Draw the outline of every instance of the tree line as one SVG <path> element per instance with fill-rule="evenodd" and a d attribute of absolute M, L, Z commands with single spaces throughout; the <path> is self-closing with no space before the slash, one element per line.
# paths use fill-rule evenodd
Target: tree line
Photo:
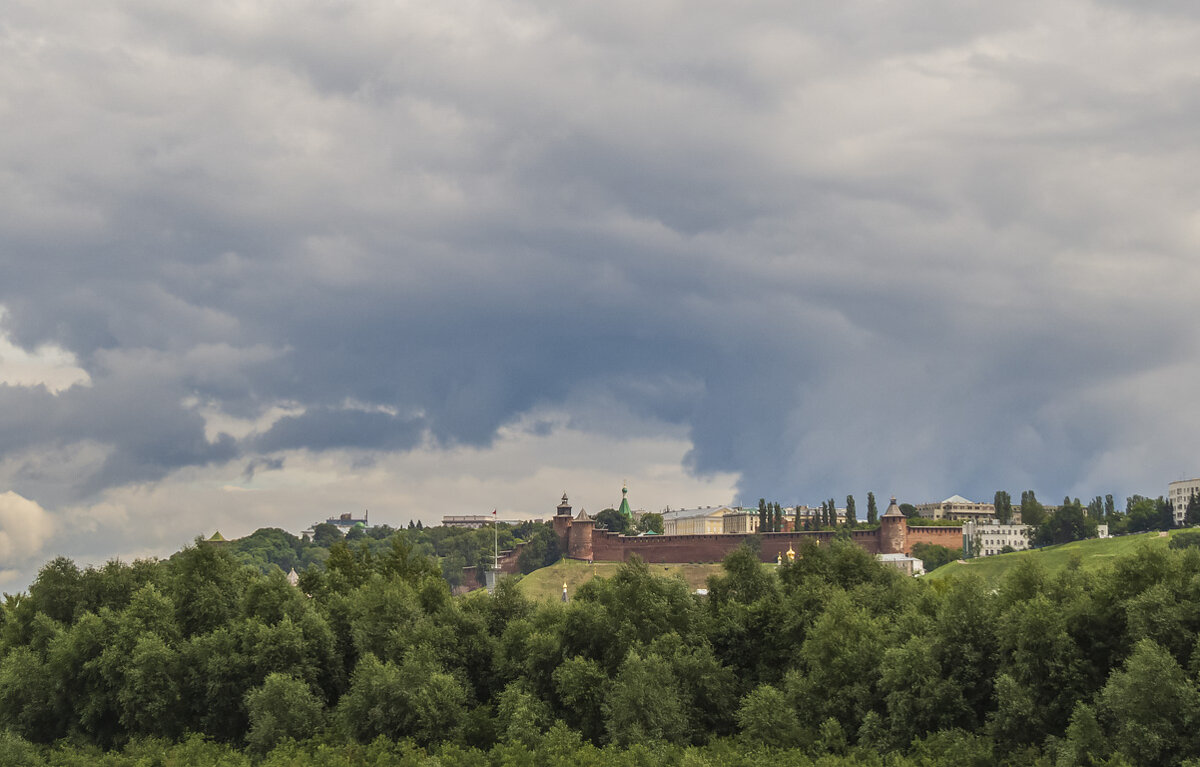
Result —
<path fill-rule="evenodd" d="M 1118 511 L 1113 495 L 1095 496 L 1085 504 L 1078 498 L 1064 497 L 1061 505 L 1051 513 L 1037 498 L 1034 491 L 1028 490 L 1021 494 L 1020 504 L 1014 508 L 1009 492 L 997 491 L 994 498 L 997 520 L 1006 524 L 1013 520 L 1016 511 L 1020 512 L 1022 523 L 1033 527 L 1032 543 L 1037 546 L 1059 544 L 1096 536 L 1099 524 L 1107 524 L 1110 536 L 1156 530 L 1168 530 L 1176 526 L 1175 512 L 1170 501 L 1162 496 L 1151 498 L 1136 494 L 1126 498 L 1124 511 Z M 1181 522 L 1183 526 L 1200 525 L 1200 495 L 1192 494 Z"/>
<path fill-rule="evenodd" d="M 374 557 L 384 556 L 392 546 L 392 538 L 400 537 L 417 553 L 435 560 L 445 580 L 454 588 L 462 584 L 464 568 L 491 565 L 494 546 L 505 552 L 523 544 L 518 560 L 519 572 L 528 573 L 557 561 L 561 557 L 557 538 L 549 524 L 530 522 L 500 523 L 495 527 L 471 528 L 447 526 L 424 526 L 418 520 L 402 530 L 385 525 L 352 528 L 343 536 L 334 525 L 323 523 L 315 526 L 313 536 L 297 536 L 277 528 L 262 528 L 245 537 L 219 544 L 239 562 L 266 573 L 278 568 L 286 572 L 292 569 L 302 572 L 308 568 L 323 566 L 333 546 L 340 542 Z"/>
<path fill-rule="evenodd" d="M 196 751 L 195 764 L 219 753 L 236 762 L 351 764 L 376 750 L 379 764 L 612 764 L 763 764 L 782 758 L 797 764 L 1088 764 L 1173 765 L 1200 756 L 1200 645 L 1200 549 L 1144 549 L 1096 573 L 1073 567 L 1052 578 L 1030 561 L 1013 570 L 996 589 L 968 576 L 935 583 L 903 577 L 848 541 L 803 545 L 795 562 L 767 567 L 745 546 L 728 556 L 703 597 L 637 560 L 580 587 L 567 604 L 529 602 L 514 579 L 503 580 L 496 592 L 453 597 L 434 560 L 398 535 L 381 550 L 335 542 L 322 565 L 306 569 L 296 589 L 276 567 L 267 573 L 240 563 L 229 549 L 198 543 L 163 561 L 112 562 L 84 570 L 60 557 L 45 566 L 27 594 L 6 595 L 0 620 L 0 751 L 66 764 L 78 756 L 123 760 L 128 753 Z"/>
<path fill-rule="evenodd" d="M 857 506 L 853 495 L 847 495 L 845 502 L 845 514 L 844 519 L 838 513 L 835 499 L 831 498 L 821 502 L 819 509 L 809 510 L 803 505 L 798 503 L 793 506 L 792 530 L 823 531 L 844 529 L 852 529 L 860 526 L 857 516 Z M 758 531 L 763 532 L 784 532 L 785 511 L 779 502 L 769 502 L 764 498 L 760 498 L 758 504 Z M 867 510 L 864 524 L 868 527 L 878 525 L 878 510 L 874 493 L 869 491 L 867 498 Z"/>

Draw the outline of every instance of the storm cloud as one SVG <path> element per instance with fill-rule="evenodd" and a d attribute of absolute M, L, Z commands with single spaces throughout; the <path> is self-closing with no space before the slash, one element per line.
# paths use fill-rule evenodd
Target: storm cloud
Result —
<path fill-rule="evenodd" d="M 180 7 L 130 0 L 63 12 L 34 4 L 10 8 L 0 32 L 0 303 L 7 340 L 25 350 L 55 349 L 85 374 L 70 389 L 0 374 L 0 485 L 60 513 L 97 503 L 107 493 L 218 465 L 251 479 L 288 465 L 282 454 L 352 451 L 355 461 L 491 447 L 504 427 L 550 411 L 598 439 L 661 432 L 690 442 L 684 465 L 697 478 L 734 474 L 740 501 L 772 496 L 793 503 L 872 490 L 923 500 L 1035 488 L 1044 496 L 1164 492 L 1166 481 L 1200 470 L 1197 346 L 1200 286 L 1200 149 L 1200 20 L 1181 3 L 1150 12 L 1130 3 L 762 3 L 746 8 L 717 3 L 220 3 Z"/>

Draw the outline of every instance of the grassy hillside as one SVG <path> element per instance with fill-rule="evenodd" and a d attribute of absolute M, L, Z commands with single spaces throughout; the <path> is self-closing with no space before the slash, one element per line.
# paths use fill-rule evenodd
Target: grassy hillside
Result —
<path fill-rule="evenodd" d="M 598 562 L 591 565 L 581 561 L 563 559 L 553 565 L 539 569 L 523 577 L 519 583 L 522 592 L 529 598 L 539 600 L 547 599 L 556 600 L 561 599 L 562 585 L 566 581 L 569 595 L 573 595 L 579 586 L 593 577 L 613 577 L 621 563 L 613 562 Z M 649 564 L 650 571 L 657 575 L 683 577 L 693 589 L 704 587 L 708 575 L 721 571 L 721 564 Z"/>
<path fill-rule="evenodd" d="M 1101 568 L 1115 558 L 1135 551 L 1140 546 L 1167 547 L 1169 536 L 1158 532 L 1149 532 L 1104 539 L 1092 539 L 1027 551 L 1004 554 L 962 561 L 945 565 L 924 577 L 934 580 L 955 577 L 962 573 L 974 573 L 990 583 L 998 583 L 1009 570 L 1023 560 L 1034 559 L 1051 574 L 1064 569 L 1075 555 L 1079 555 L 1083 569 L 1093 570 Z M 1171 535 L 1181 531 L 1171 531 Z"/>

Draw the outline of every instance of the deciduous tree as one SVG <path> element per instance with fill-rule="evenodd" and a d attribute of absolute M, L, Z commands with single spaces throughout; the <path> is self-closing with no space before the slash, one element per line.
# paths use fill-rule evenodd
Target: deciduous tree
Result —
<path fill-rule="evenodd" d="M 1145 638 L 1136 644 L 1132 653 L 1122 669 L 1114 671 L 1099 696 L 1102 719 L 1107 726 L 1112 746 L 1134 765 L 1154 765 L 1177 764 L 1182 757 L 1194 753 L 1195 729 L 1200 719 L 1200 692 L 1166 650 L 1151 640 Z"/>
<path fill-rule="evenodd" d="M 255 688 L 246 694 L 245 703 L 250 725 L 246 740 L 252 752 L 264 754 L 286 739 L 301 740 L 314 736 L 321 726 L 323 718 L 323 704 L 305 681 L 280 673 L 272 673 L 267 676 L 262 686 Z"/>
<path fill-rule="evenodd" d="M 1027 490 L 1022 492 L 1021 503 L 1021 507 L 1022 523 L 1034 527 L 1042 524 L 1045 520 L 1046 514 L 1044 506 L 1037 500 L 1034 490 Z"/>
<path fill-rule="evenodd" d="M 740 734 L 748 744 L 756 747 L 762 745 L 778 748 L 788 748 L 798 745 L 801 737 L 801 726 L 796 710 L 791 707 L 782 691 L 772 685 L 764 684 L 757 687 L 743 698 L 736 717 Z"/>
<path fill-rule="evenodd" d="M 995 515 L 998 521 L 1002 524 L 1010 524 L 1012 517 L 1012 512 L 1011 495 L 1006 491 L 1000 490 L 995 492 L 994 499 Z"/>

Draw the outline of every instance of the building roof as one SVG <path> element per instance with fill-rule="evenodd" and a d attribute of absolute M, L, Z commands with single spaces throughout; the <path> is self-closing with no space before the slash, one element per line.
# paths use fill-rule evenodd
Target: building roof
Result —
<path fill-rule="evenodd" d="M 902 553 L 881 553 L 875 555 L 878 560 L 886 562 L 910 561 L 923 562 L 919 559 Z"/>
<path fill-rule="evenodd" d="M 575 521 L 592 521 L 592 517 L 587 514 L 586 510 L 581 507 L 580 512 L 575 516 Z"/>
<path fill-rule="evenodd" d="M 898 506 L 895 497 L 892 497 L 890 503 L 883 517 L 903 517 L 904 515 Z"/>
<path fill-rule="evenodd" d="M 956 494 L 942 501 L 943 504 L 951 503 L 952 504 L 974 504 L 975 502 Z"/>
<path fill-rule="evenodd" d="M 693 509 L 685 509 L 673 510 L 663 513 L 664 519 L 670 519 L 674 520 L 710 516 L 721 516 L 734 510 L 727 506 L 711 506 Z"/>
<path fill-rule="evenodd" d="M 211 537 L 206 540 L 212 542 L 224 542 L 228 540 L 222 536 L 222 535 L 219 531 L 215 531 Z"/>

